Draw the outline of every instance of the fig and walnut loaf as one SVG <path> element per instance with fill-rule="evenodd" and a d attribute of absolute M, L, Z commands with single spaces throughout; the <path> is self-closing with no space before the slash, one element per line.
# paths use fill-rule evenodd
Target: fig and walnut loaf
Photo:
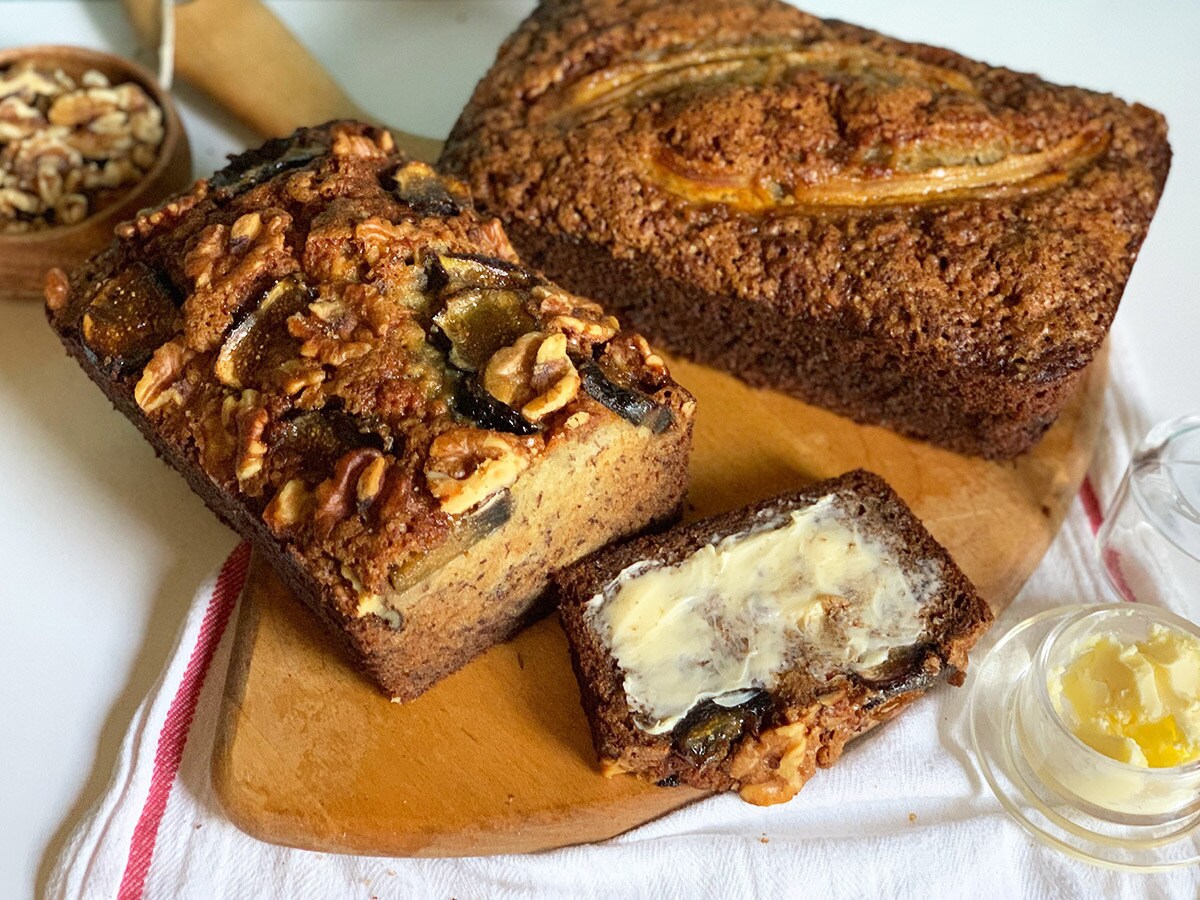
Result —
<path fill-rule="evenodd" d="M 904 42 L 846 23 L 822 20 L 774 0 L 560 0 L 542 3 L 507 41 L 455 126 L 442 156 L 442 168 L 465 179 L 482 205 L 501 216 L 521 257 L 570 289 L 598 298 L 658 343 L 758 385 L 780 388 L 813 403 L 969 454 L 1007 458 L 1027 450 L 1052 423 L 1104 339 L 1166 180 L 1170 157 L 1163 116 L 1143 106 L 977 62 L 947 50 Z"/>
<path fill-rule="evenodd" d="M 672 381 L 660 357 L 592 302 L 570 295 L 519 264 L 499 222 L 476 214 L 462 185 L 396 153 L 389 133 L 352 122 L 302 130 L 236 158 L 216 176 L 120 228 L 117 241 L 70 276 L 52 272 L 47 285 L 48 317 L 72 356 L 215 511 L 266 555 L 292 589 L 349 645 L 364 669 L 395 699 L 409 699 L 522 626 L 543 594 L 551 571 L 609 542 L 675 516 L 684 495 L 694 401 Z"/>
<path fill-rule="evenodd" d="M 555 574 L 562 618 L 597 751 L 606 774 L 632 773 L 665 785 L 682 783 L 709 790 L 737 790 L 750 803 L 769 804 L 791 799 L 817 768 L 835 763 L 846 742 L 895 715 L 937 681 L 962 682 L 969 650 L 992 620 L 990 608 L 896 493 L 878 476 L 859 470 L 756 505 L 601 551 Z"/>

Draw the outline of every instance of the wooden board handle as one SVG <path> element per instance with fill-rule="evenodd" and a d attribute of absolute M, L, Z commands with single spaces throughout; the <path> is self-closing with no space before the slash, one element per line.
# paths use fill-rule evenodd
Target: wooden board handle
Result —
<path fill-rule="evenodd" d="M 356 104 L 292 33 L 258 0 L 193 0 L 175 7 L 176 73 L 220 103 L 240 120 L 265 137 L 283 136 L 298 127 L 340 118 L 375 120 Z M 141 41 L 151 47 L 158 46 L 160 0 L 122 0 Z M 437 157 L 441 142 L 392 129 L 396 142 L 403 151 L 429 162 Z"/>

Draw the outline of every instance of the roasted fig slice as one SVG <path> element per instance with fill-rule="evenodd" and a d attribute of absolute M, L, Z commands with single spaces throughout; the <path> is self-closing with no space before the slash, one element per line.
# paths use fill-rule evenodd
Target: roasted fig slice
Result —
<path fill-rule="evenodd" d="M 397 198 L 407 205 L 418 215 L 433 217 L 448 217 L 458 215 L 462 208 L 460 204 L 447 188 L 446 184 L 429 165 L 418 161 L 413 161 L 405 164 L 396 170 L 392 176 L 394 183 L 393 190 Z"/>
<path fill-rule="evenodd" d="M 458 517 L 455 529 L 440 545 L 403 566 L 394 566 L 389 574 L 389 580 L 395 591 L 405 591 L 449 562 L 462 554 L 475 543 L 507 522 L 511 516 L 513 507 L 510 492 L 506 489 L 497 493 L 476 509 Z"/>
<path fill-rule="evenodd" d="M 327 153 L 329 148 L 318 142 L 309 140 L 309 129 L 301 129 L 292 138 L 271 140 L 256 149 L 231 157 L 229 164 L 210 179 L 210 186 L 214 189 L 234 195 L 240 194 L 284 171 L 300 168 Z"/>
<path fill-rule="evenodd" d="M 502 403 L 481 387 L 474 377 L 465 376 L 460 379 L 453 398 L 453 405 L 456 412 L 476 425 L 484 429 L 520 435 L 532 435 L 540 429 L 537 425 L 527 420 L 515 409 Z"/>
<path fill-rule="evenodd" d="M 526 309 L 524 295 L 512 290 L 471 288 L 456 293 L 448 299 L 443 310 L 434 316 L 434 321 L 451 341 L 450 362 L 459 369 L 473 372 L 482 369 L 496 351 L 511 344 L 518 338 L 536 328 L 536 322 Z"/>
<path fill-rule="evenodd" d="M 168 341 L 179 331 L 181 312 L 158 278 L 142 263 L 134 263 L 114 275 L 101 289 L 85 309 L 80 324 L 84 344 L 108 373 L 115 376 L 140 367 L 149 359 L 154 350 Z"/>
<path fill-rule="evenodd" d="M 864 684 L 876 692 L 865 704 L 865 708 L 869 709 L 883 704 L 903 694 L 924 691 L 940 680 L 938 670 L 928 671 L 921 663 L 926 660 L 938 658 L 931 652 L 936 649 L 925 642 L 892 649 L 886 660 L 874 669 L 855 676 Z"/>
<path fill-rule="evenodd" d="M 272 435 L 272 468 L 286 472 L 291 478 L 301 478 L 308 482 L 316 482 L 328 476 L 338 458 L 354 444 L 346 439 L 345 429 L 340 428 L 322 411 L 303 413 L 281 423 L 276 434 Z"/>
<path fill-rule="evenodd" d="M 230 331 L 220 349 L 213 370 L 223 384 L 238 389 L 252 385 L 260 374 L 297 356 L 297 342 L 290 335 L 285 324 L 289 317 L 307 307 L 314 297 L 299 278 L 289 277 L 278 282 L 269 289 L 257 307 Z"/>
<path fill-rule="evenodd" d="M 765 692 L 756 691 L 744 702 L 733 707 L 724 706 L 713 700 L 706 701 L 696 706 L 673 730 L 672 739 L 677 748 L 702 763 L 709 760 L 719 761 L 727 756 L 734 743 L 746 733 L 757 734 L 763 721 L 770 709 L 770 698 Z"/>
<path fill-rule="evenodd" d="M 389 442 L 372 431 L 364 430 L 354 417 L 337 410 L 324 409 L 299 413 L 279 422 L 269 436 L 272 470 L 286 473 L 289 478 L 301 478 L 310 483 L 320 481 L 329 475 L 338 459 L 348 450 L 365 446 L 385 451 Z"/>
<path fill-rule="evenodd" d="M 483 256 L 466 254 L 439 254 L 437 259 L 446 281 L 443 291 L 449 295 L 468 288 L 486 288 L 519 290 L 528 289 L 540 283 L 540 279 L 531 272 L 500 260 Z"/>
<path fill-rule="evenodd" d="M 615 384 L 593 359 L 576 360 L 576 366 L 581 378 L 583 389 L 594 399 L 619 415 L 636 425 L 645 427 L 655 434 L 663 433 L 672 424 L 673 416 L 670 408 L 637 391 Z"/>

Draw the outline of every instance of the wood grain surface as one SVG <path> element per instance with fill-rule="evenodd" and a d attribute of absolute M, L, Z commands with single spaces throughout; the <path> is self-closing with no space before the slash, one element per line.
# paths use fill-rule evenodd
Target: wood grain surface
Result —
<path fill-rule="evenodd" d="M 246 832 L 265 841 L 318 850 L 400 856 L 459 856 L 531 851 L 608 838 L 702 797 L 695 789 L 653 787 L 626 776 L 608 780 L 599 775 L 560 625 L 554 616 L 535 624 L 507 644 L 498 646 L 409 705 L 393 704 L 360 676 L 265 564 L 255 559 L 245 589 L 213 758 L 214 785 L 231 819 Z M 713 514 L 862 465 L 887 478 L 949 551 L 997 612 L 1006 606 L 1038 563 L 1061 523 L 1087 468 L 1099 429 L 1107 353 L 1098 357 L 1080 394 L 1033 452 L 1015 462 L 993 463 L 967 458 L 852 422 L 775 392 L 755 390 L 719 372 L 676 360 L 672 373 L 699 398 L 688 518 Z"/>

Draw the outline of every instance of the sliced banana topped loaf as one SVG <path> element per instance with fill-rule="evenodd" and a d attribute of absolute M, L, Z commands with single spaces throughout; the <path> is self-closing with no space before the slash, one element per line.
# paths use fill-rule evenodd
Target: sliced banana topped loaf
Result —
<path fill-rule="evenodd" d="M 47 285 L 48 315 L 71 355 L 219 515 L 256 544 L 289 584 L 352 649 L 363 667 L 395 699 L 410 699 L 520 627 L 533 611 L 552 571 L 611 541 L 675 516 L 684 494 L 694 401 L 672 381 L 661 358 L 593 302 L 571 295 L 521 266 L 498 221 L 476 213 L 463 186 L 397 154 L 388 132 L 355 123 L 334 123 L 267 143 L 170 202 L 121 227 L 114 245 L 68 276 L 54 271 Z"/>
<path fill-rule="evenodd" d="M 668 349 L 846 415 L 964 452 L 997 459 L 1028 450 L 1057 417 L 1105 338 L 1165 184 L 1170 160 L 1166 123 L 1158 112 L 1102 93 L 1057 85 L 939 48 L 900 41 L 847 23 L 817 18 L 776 0 L 558 0 L 541 4 L 507 41 L 451 133 L 441 164 L 468 182 L 480 204 L 501 216 L 523 258 L 569 288 L 598 298 Z"/>

